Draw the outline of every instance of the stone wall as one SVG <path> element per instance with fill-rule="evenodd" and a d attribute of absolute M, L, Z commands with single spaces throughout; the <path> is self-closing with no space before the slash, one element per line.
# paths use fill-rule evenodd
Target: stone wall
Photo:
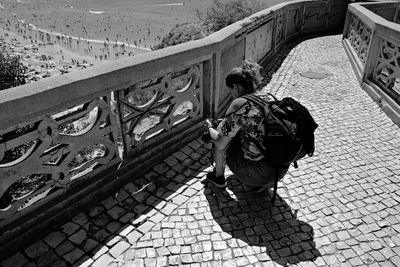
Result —
<path fill-rule="evenodd" d="M 348 55 L 360 84 L 381 107 L 396 124 L 400 126 L 400 64 L 398 59 L 400 56 L 400 27 L 398 20 L 400 6 L 399 2 L 381 2 L 379 3 L 373 3 L 351 4 L 348 9 L 346 19 L 343 37 L 343 44 Z"/>
<path fill-rule="evenodd" d="M 224 112 L 231 100 L 224 84 L 224 77 L 234 67 L 238 66 L 248 57 L 261 62 L 273 56 L 286 41 L 312 33 L 341 32 L 347 5 L 341 0 L 305 0 L 280 4 L 257 13 L 248 18 L 227 27 L 203 39 L 100 65 L 96 67 L 57 77 L 53 77 L 0 92 L 0 258 L 5 257 L 24 243 L 39 237 L 58 225 L 65 218 L 69 217 L 133 179 L 139 177 L 155 163 L 200 135 L 204 117 L 219 117 Z"/>

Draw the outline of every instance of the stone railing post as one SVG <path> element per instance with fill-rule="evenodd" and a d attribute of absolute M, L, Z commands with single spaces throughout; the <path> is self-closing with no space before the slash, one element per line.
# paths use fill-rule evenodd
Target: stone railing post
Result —
<path fill-rule="evenodd" d="M 398 15 L 399 7 L 400 4 L 399 3 L 395 9 L 393 19 L 391 21 L 395 23 L 397 23 L 396 20 L 396 19 Z"/>
<path fill-rule="evenodd" d="M 343 32 L 342 37 L 342 39 L 344 39 L 348 37 L 350 27 L 351 17 L 351 12 L 348 10 L 347 9 L 345 20 Z"/>
<path fill-rule="evenodd" d="M 211 58 L 203 63 L 203 118 L 217 118 L 218 106 L 219 92 L 221 71 L 219 67 L 220 65 L 220 52 L 216 51 L 211 57 Z"/>
<path fill-rule="evenodd" d="M 210 116 L 215 119 L 218 117 L 219 106 L 219 102 L 221 86 L 221 52 L 217 51 L 213 56 L 211 61 L 213 66 L 212 71 L 211 87 L 209 99 L 210 99 Z"/>
<path fill-rule="evenodd" d="M 127 146 L 125 142 L 124 142 L 122 117 L 121 110 L 121 106 L 119 100 L 118 102 L 119 96 L 120 91 L 114 91 L 112 92 L 111 93 L 111 111 L 114 116 L 116 119 L 116 124 L 118 131 L 117 139 L 120 144 L 122 144 L 119 149 L 119 154 L 122 161 L 126 158 L 127 154 Z"/>
<path fill-rule="evenodd" d="M 285 41 L 287 29 L 287 11 L 285 10 L 275 16 L 275 25 L 273 35 L 273 44 L 274 50 L 274 54 Z"/>
<path fill-rule="evenodd" d="M 303 5 L 301 9 L 301 15 L 300 15 L 302 19 L 301 20 L 300 28 L 299 30 L 299 34 L 302 34 L 303 32 L 304 27 L 306 19 L 305 13 L 306 11 L 306 5 Z"/>

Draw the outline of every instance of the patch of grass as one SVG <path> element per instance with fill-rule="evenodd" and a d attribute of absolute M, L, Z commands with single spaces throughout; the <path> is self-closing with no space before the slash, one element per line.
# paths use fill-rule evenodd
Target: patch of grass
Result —
<path fill-rule="evenodd" d="M 165 35 L 159 44 L 153 47 L 153 50 L 155 50 L 175 45 L 183 43 L 194 40 L 200 39 L 208 35 L 207 27 L 202 24 L 196 23 L 185 23 L 181 24 L 177 24 L 166 36 Z"/>
<path fill-rule="evenodd" d="M 245 18 L 263 9 L 264 5 L 258 0 L 214 0 L 211 6 L 207 8 L 205 12 L 198 12 L 198 16 L 203 25 L 207 28 L 208 32 L 214 32 L 219 30 L 227 26 Z"/>
<path fill-rule="evenodd" d="M 5 51 L 0 51 L 0 90 L 9 89 L 7 88 L 15 87 L 26 83 L 25 77 L 26 78 L 27 67 L 22 64 L 20 57 L 15 56 L 11 56 L 4 52 Z"/>
<path fill-rule="evenodd" d="M 292 1 L 293 0 L 213 0 L 211 5 L 204 11 L 197 10 L 197 16 L 200 22 L 198 23 L 185 23 L 176 25 L 168 34 L 164 36 L 160 44 L 153 47 L 153 50 L 155 50 L 183 43 L 189 41 L 200 39 L 227 26 L 245 18 L 264 9 L 280 3 Z"/>

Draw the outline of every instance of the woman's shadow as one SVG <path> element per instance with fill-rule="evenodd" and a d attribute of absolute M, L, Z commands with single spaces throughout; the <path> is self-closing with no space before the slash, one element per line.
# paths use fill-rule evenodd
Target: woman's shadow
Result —
<path fill-rule="evenodd" d="M 232 175 L 227 180 L 228 185 L 226 189 L 219 189 L 206 182 L 204 193 L 209 203 L 212 214 L 215 220 L 220 226 L 222 230 L 230 235 L 238 241 L 238 248 L 247 244 L 253 247 L 259 247 L 259 259 L 265 261 L 272 260 L 278 264 L 282 265 L 295 264 L 304 261 L 315 261 L 321 254 L 315 247 L 313 227 L 295 217 L 297 212 L 293 212 L 286 202 L 278 196 L 274 204 L 271 203 L 271 194 L 269 192 L 257 193 L 250 190 L 250 188 L 242 184 Z"/>

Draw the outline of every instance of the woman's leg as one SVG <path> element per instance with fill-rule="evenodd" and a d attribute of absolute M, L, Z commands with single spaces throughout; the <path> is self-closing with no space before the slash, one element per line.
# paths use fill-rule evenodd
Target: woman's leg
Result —
<path fill-rule="evenodd" d="M 287 171 L 287 167 L 283 168 L 277 169 L 273 167 L 263 160 L 255 162 L 245 159 L 241 147 L 240 138 L 235 138 L 231 143 L 226 152 L 226 162 L 228 166 L 231 170 L 242 183 L 254 187 L 266 187 L 270 186 L 273 187 L 276 175 L 278 175 L 278 180 L 282 179 Z"/>
<path fill-rule="evenodd" d="M 240 137 L 236 136 L 232 141 L 227 149 L 226 154 L 226 163 L 232 172 L 240 181 L 247 180 L 248 178 L 247 179 L 249 172 L 248 163 L 246 159 L 244 158 Z"/>
<path fill-rule="evenodd" d="M 207 180 L 211 182 L 216 186 L 220 188 L 225 188 L 227 184 L 224 176 L 225 162 L 225 150 L 218 149 L 216 148 L 214 152 L 214 155 L 215 167 L 213 171 L 208 173 L 207 176 Z"/>
<path fill-rule="evenodd" d="M 211 182 L 216 186 L 220 188 L 225 188 L 227 184 L 224 176 L 225 164 L 226 149 L 221 149 L 214 145 L 214 157 L 215 167 L 213 171 L 208 173 L 207 176 L 207 180 Z"/>
<path fill-rule="evenodd" d="M 224 175 L 225 167 L 225 163 L 226 149 L 222 150 L 215 148 L 214 154 L 215 168 L 215 176 L 219 177 Z"/>

